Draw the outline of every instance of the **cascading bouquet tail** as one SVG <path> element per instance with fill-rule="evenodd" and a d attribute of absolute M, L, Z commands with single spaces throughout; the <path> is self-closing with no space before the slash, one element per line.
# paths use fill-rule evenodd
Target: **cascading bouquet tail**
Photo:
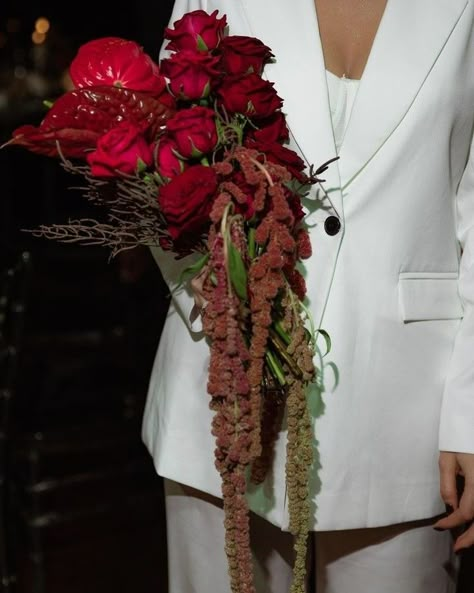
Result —
<path fill-rule="evenodd" d="M 196 253 L 196 263 L 184 273 L 200 276 L 207 305 L 202 311 L 203 329 L 209 341 L 210 359 L 207 389 L 214 414 L 211 429 L 215 439 L 215 465 L 220 475 L 225 516 L 226 548 L 232 592 L 254 592 L 247 491 L 250 482 L 263 482 L 272 464 L 273 447 L 285 416 L 287 433 L 286 487 L 296 554 L 292 592 L 304 592 L 306 547 L 310 516 L 309 475 L 313 461 L 313 431 L 307 403 L 307 387 L 317 376 L 315 334 L 305 303 L 306 288 L 301 266 L 312 250 L 301 201 L 331 161 L 314 171 L 288 145 L 289 133 L 281 99 L 270 82 L 263 77 L 264 66 L 275 57 L 260 39 L 229 34 L 226 16 L 199 10 L 186 14 L 163 32 L 168 54 L 157 65 L 136 42 L 110 36 L 83 44 L 69 68 L 73 88 L 52 103 L 39 126 L 20 126 L 7 144 L 59 159 L 66 171 L 83 179 L 84 197 L 97 207 L 97 218 L 35 228 L 35 235 L 59 241 L 106 246 L 112 255 L 138 245 L 158 246 L 178 259 Z"/>

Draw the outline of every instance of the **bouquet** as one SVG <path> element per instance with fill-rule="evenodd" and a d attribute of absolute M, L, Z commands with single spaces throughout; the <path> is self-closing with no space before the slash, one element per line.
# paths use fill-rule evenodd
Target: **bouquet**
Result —
<path fill-rule="evenodd" d="M 107 246 L 112 256 L 137 245 L 158 246 L 178 259 L 196 253 L 195 264 L 184 271 L 183 282 L 199 275 L 206 306 L 201 311 L 203 327 L 211 351 L 207 387 L 214 416 L 210 429 L 215 437 L 215 465 L 220 475 L 225 516 L 226 548 L 231 586 L 233 592 L 254 592 L 246 491 L 249 483 L 263 481 L 271 464 L 274 441 L 286 415 L 287 433 L 286 481 L 291 530 L 296 542 L 292 591 L 304 592 L 306 549 L 310 515 L 308 481 L 313 459 L 313 431 L 306 399 L 307 385 L 315 379 L 315 331 L 304 303 L 306 288 L 300 265 L 312 250 L 301 200 L 329 164 L 307 170 L 301 158 L 288 147 L 289 133 L 280 98 L 271 82 L 263 78 L 264 65 L 275 58 L 270 48 L 257 38 L 229 34 L 226 16 L 198 10 L 186 14 L 164 30 L 166 56 L 157 65 L 135 41 L 112 37 L 96 39 L 81 45 L 68 71 L 74 88 L 52 102 L 39 126 L 24 125 L 15 130 L 9 143 L 57 159 L 67 171 L 84 179 L 83 194 L 97 209 L 97 219 L 70 220 L 68 224 L 42 225 L 32 232 L 52 240 Z"/>

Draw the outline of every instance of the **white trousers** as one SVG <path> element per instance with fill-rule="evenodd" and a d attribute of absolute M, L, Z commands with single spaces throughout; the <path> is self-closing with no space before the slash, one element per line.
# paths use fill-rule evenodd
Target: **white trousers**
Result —
<path fill-rule="evenodd" d="M 458 561 L 453 557 L 451 535 L 447 532 L 436 532 L 431 526 L 433 521 L 429 520 L 378 528 L 322 532 L 315 533 L 311 541 L 308 591 L 319 593 L 455 593 Z M 223 513 L 220 500 L 198 491 L 169 480 L 165 480 L 165 492 L 167 527 L 169 593 L 230 593 L 224 544 Z M 255 566 L 255 585 L 258 593 L 289 593 L 292 574 L 292 536 L 252 513 L 251 518 L 251 534 Z"/>

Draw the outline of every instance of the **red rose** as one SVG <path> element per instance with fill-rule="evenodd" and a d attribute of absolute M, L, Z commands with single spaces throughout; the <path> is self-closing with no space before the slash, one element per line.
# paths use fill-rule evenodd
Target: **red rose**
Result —
<path fill-rule="evenodd" d="M 289 131 L 286 122 L 286 117 L 280 110 L 269 117 L 258 121 L 258 128 L 254 129 L 249 129 L 248 135 L 249 137 L 261 142 L 286 142 L 289 138 Z"/>
<path fill-rule="evenodd" d="M 250 148 L 255 149 L 263 153 L 268 161 L 286 167 L 296 179 L 303 182 L 307 180 L 307 176 L 303 173 L 306 166 L 305 163 L 299 155 L 294 151 L 284 146 L 277 142 L 262 142 L 249 140 L 245 144 Z"/>
<path fill-rule="evenodd" d="M 161 65 L 161 71 L 163 75 L 169 79 L 169 88 L 172 94 L 178 99 L 193 100 L 198 100 L 208 96 L 214 81 L 216 80 L 220 73 L 216 67 L 220 59 L 207 54 L 188 50 L 184 50 L 172 55 L 171 58 L 162 60 Z"/>
<path fill-rule="evenodd" d="M 166 47 L 169 50 L 175 51 L 187 49 L 207 52 L 216 48 L 219 44 L 225 33 L 225 28 L 227 23 L 225 14 L 221 19 L 217 19 L 218 9 L 211 14 L 201 10 L 196 10 L 185 14 L 182 18 L 174 22 L 173 28 L 167 27 L 164 32 L 164 38 L 170 40 Z"/>
<path fill-rule="evenodd" d="M 262 118 L 269 117 L 282 106 L 282 101 L 273 88 L 274 84 L 261 78 L 258 74 L 250 73 L 241 76 L 231 77 L 226 79 L 216 92 L 218 103 L 223 106 L 228 113 L 240 113 L 252 118 Z"/>
<path fill-rule="evenodd" d="M 157 147 L 156 156 L 157 171 L 162 177 L 170 179 L 181 173 L 184 169 L 184 161 L 179 158 L 176 153 L 177 149 L 176 144 L 167 137 L 164 137 L 159 140 Z"/>
<path fill-rule="evenodd" d="M 217 143 L 218 139 L 215 118 L 215 112 L 210 108 L 196 106 L 178 111 L 175 116 L 168 120 L 167 125 L 167 129 L 169 136 L 176 144 L 179 153 L 182 158 L 198 158 L 213 151 Z"/>
<path fill-rule="evenodd" d="M 217 176 L 213 168 L 200 165 L 195 165 L 185 170 L 182 174 L 175 177 L 167 184 L 161 187 L 158 196 L 158 203 L 168 223 L 168 230 L 174 241 L 181 241 L 189 244 L 197 241 L 201 232 L 209 222 L 209 213 L 218 188 Z"/>
<path fill-rule="evenodd" d="M 273 54 L 269 47 L 264 44 L 259 39 L 251 37 L 234 35 L 225 37 L 222 41 L 219 47 L 221 54 L 221 64 L 224 71 L 230 74 L 243 74 L 252 71 L 257 74 L 261 75 L 265 63 L 269 61 L 273 56 Z"/>
<path fill-rule="evenodd" d="M 153 158 L 152 149 L 145 139 L 140 128 L 137 126 L 128 122 L 124 122 L 110 130 L 98 139 L 97 143 L 96 150 L 87 154 L 87 161 L 91 168 L 91 172 L 93 176 L 102 177 L 116 177 L 118 171 L 127 174 L 134 174 L 140 161 L 143 161 L 147 166 L 151 165 Z"/>
<path fill-rule="evenodd" d="M 86 43 L 80 47 L 76 56 L 71 63 L 69 70 L 70 77 L 75 87 L 80 88 L 92 86 L 114 86 L 126 88 L 137 91 L 148 92 L 156 96 L 160 95 L 166 87 L 166 81 L 160 73 L 158 66 L 143 50 L 141 46 L 134 42 L 117 37 L 104 37 Z"/>

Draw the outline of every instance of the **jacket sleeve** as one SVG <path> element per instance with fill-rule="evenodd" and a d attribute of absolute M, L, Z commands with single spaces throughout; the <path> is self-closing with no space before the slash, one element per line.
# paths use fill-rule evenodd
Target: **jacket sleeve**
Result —
<path fill-rule="evenodd" d="M 189 285 L 179 285 L 180 276 L 184 269 L 193 263 L 197 258 L 192 255 L 177 260 L 172 253 L 165 251 L 156 245 L 150 248 L 155 260 L 159 267 L 164 280 L 170 289 L 172 301 L 175 308 L 192 333 L 203 331 L 200 316 L 195 317 L 194 303 L 194 299 L 191 291 Z M 207 0 L 176 0 L 173 7 L 168 26 L 172 26 L 174 22 L 182 17 L 185 13 L 196 10 L 206 10 Z M 167 42 L 163 41 L 160 51 L 160 60 L 167 55 L 165 48 Z"/>
<path fill-rule="evenodd" d="M 457 452 L 474 453 L 474 145 L 471 145 L 470 155 L 459 186 L 456 202 L 457 232 L 462 252 L 459 273 L 459 292 L 464 308 L 464 314 L 456 338 L 446 382 L 441 412 L 439 442 L 440 450 Z"/>

